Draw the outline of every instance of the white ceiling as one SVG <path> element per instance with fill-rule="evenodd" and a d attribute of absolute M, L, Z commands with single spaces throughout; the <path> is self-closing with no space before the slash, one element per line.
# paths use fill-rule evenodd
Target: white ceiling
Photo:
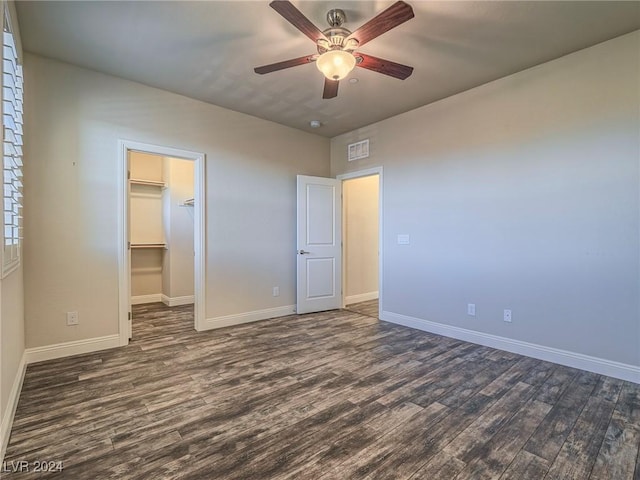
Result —
<path fill-rule="evenodd" d="M 355 85 L 343 80 L 336 99 L 322 100 L 323 77 L 313 63 L 261 76 L 253 73 L 253 67 L 315 53 L 315 44 L 268 6 L 269 1 L 144 1 L 16 2 L 23 47 L 27 51 L 135 81 L 304 130 L 331 137 L 398 114 L 640 28 L 640 2 L 586 1 L 499 2 L 487 1 L 410 1 L 416 17 L 363 46 L 361 52 L 413 66 L 414 74 L 403 82 L 359 67 L 349 76 L 360 79 Z M 353 30 L 389 6 L 394 1 L 335 1 L 296 1 L 292 2 L 323 31 L 328 26 L 324 17 L 330 8 L 342 8 L 347 14 L 346 28 Z M 313 131 L 308 121 L 319 120 L 323 126 Z"/>

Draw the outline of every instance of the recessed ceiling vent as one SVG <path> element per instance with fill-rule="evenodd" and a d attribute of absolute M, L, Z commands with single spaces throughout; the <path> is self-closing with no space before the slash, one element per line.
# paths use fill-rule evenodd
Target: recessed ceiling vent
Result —
<path fill-rule="evenodd" d="M 352 161 L 361 159 L 369 157 L 369 139 L 367 139 L 362 141 L 354 143 L 348 145 L 348 161 Z"/>

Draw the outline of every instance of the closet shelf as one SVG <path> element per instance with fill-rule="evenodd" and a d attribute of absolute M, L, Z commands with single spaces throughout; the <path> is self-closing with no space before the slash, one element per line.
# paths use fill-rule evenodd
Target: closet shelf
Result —
<path fill-rule="evenodd" d="M 163 248 L 167 248 L 167 244 L 165 243 L 131 243 L 131 249 L 144 249 Z"/>
<path fill-rule="evenodd" d="M 129 180 L 130 184 L 134 185 L 138 185 L 155 186 L 163 188 L 166 187 L 166 183 L 161 181 L 157 181 L 140 179 L 133 179 L 133 178 Z"/>

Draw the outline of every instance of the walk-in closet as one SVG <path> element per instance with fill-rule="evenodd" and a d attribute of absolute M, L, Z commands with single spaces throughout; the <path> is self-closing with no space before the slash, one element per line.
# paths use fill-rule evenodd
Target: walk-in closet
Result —
<path fill-rule="evenodd" d="M 140 152 L 129 151 L 129 229 L 131 260 L 131 304 L 162 302 L 170 306 L 194 303 L 194 161 L 172 158 Z"/>

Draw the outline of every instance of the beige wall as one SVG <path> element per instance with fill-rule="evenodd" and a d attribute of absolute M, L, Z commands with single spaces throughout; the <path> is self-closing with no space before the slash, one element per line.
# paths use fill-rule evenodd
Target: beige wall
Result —
<path fill-rule="evenodd" d="M 135 301 L 135 297 L 149 295 L 161 295 L 163 288 L 163 259 L 164 249 L 156 248 L 150 249 L 132 249 L 131 256 L 131 295 Z"/>
<path fill-rule="evenodd" d="M 1 292 L 0 299 L 0 332 L 1 346 L 0 350 L 1 380 L 0 424 L 7 413 L 8 400 L 17 377 L 21 374 L 20 366 L 25 348 L 24 317 L 23 276 L 23 269 L 20 267 L 0 281 Z"/>
<path fill-rule="evenodd" d="M 194 295 L 194 207 L 184 205 L 185 200 L 194 198 L 194 161 L 172 158 L 166 158 L 165 163 L 165 169 L 168 186 L 164 200 L 165 236 L 170 247 L 164 253 L 163 282 L 162 293 L 168 297 L 174 298 Z"/>
<path fill-rule="evenodd" d="M 378 290 L 378 274 L 379 266 L 378 249 L 379 231 L 378 227 L 379 219 L 379 175 L 370 176 L 352 179 L 343 182 L 343 189 L 345 272 L 345 299 L 347 303 L 365 300 L 363 296 L 377 298 Z"/>
<path fill-rule="evenodd" d="M 133 183 L 130 187 L 130 239 L 132 243 L 163 243 L 165 239 L 163 216 L 163 198 L 166 191 L 159 186 L 140 185 Z M 131 293 L 132 297 L 148 295 L 159 295 L 162 291 L 163 263 L 163 249 L 140 249 L 132 248 L 131 253 Z M 129 166 L 131 179 L 161 182 L 165 181 L 163 163 L 163 157 L 139 152 L 129 152 Z"/>
<path fill-rule="evenodd" d="M 8 425 L 9 406 L 9 400 L 13 386 L 22 373 L 20 367 L 25 349 L 24 298 L 23 266 L 19 268 L 0 281 L 0 425 Z M 19 56 L 22 56 L 19 28 L 14 4 L 10 1 L 9 8 L 14 33 L 16 37 Z M 8 438 L 0 436 L 0 451 Z M 0 0 L 0 7 L 4 16 L 6 2 Z M 23 183 L 27 184 L 29 180 L 25 179 Z M 29 214 L 23 211 L 24 216 Z M 0 462 L 3 457 L 0 453 Z"/>
<path fill-rule="evenodd" d="M 384 165 L 383 310 L 399 318 L 424 320 L 637 366 L 640 362 L 640 179 L 639 111 L 640 97 L 640 35 L 637 31 L 333 139 L 331 158 L 333 175 Z M 370 158 L 347 163 L 347 144 L 370 137 Z M 397 245 L 397 234 L 410 234 L 410 245 Z M 503 322 L 503 309 L 512 309 L 513 323 Z M 468 303 L 476 303 L 476 317 L 466 316 Z"/>
<path fill-rule="evenodd" d="M 165 181 L 163 165 L 163 157 L 156 155 L 133 151 L 129 153 L 129 166 L 131 179 L 145 180 L 152 181 L 161 182 Z"/>
<path fill-rule="evenodd" d="M 30 215 L 25 222 L 26 239 L 25 286 L 29 301 L 25 307 L 27 345 L 31 347 L 114 334 L 118 332 L 118 236 L 117 232 L 118 174 L 118 139 L 125 139 L 206 153 L 206 318 L 291 305 L 295 303 L 295 174 L 328 175 L 329 143 L 327 139 L 149 87 L 29 54 L 26 58 L 26 114 L 27 118 L 26 175 L 30 181 L 24 197 Z M 78 310 L 80 323 L 76 328 L 65 327 L 65 311 Z M 272 286 L 280 286 L 281 296 L 272 297 Z"/>

